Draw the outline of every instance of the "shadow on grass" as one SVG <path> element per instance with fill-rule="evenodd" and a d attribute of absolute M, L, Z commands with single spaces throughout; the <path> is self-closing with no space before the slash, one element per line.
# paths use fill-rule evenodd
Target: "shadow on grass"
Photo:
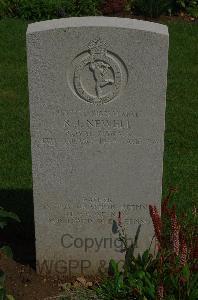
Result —
<path fill-rule="evenodd" d="M 35 253 L 35 238 L 34 221 L 33 198 L 33 190 L 15 190 L 0 190 L 0 206 L 7 210 L 15 213 L 20 217 L 21 223 L 14 222 L 10 222 L 6 228 L 1 232 L 0 244 L 8 244 L 12 249 L 15 260 L 23 264 L 28 264 L 35 269 L 35 262 L 36 258 Z"/>

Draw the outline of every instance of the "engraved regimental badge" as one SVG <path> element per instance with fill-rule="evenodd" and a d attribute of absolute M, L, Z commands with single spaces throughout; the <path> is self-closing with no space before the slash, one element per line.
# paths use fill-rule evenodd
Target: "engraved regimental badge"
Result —
<path fill-rule="evenodd" d="M 107 50 L 107 44 L 100 39 L 89 42 L 87 51 L 85 51 L 76 56 L 72 62 L 72 66 L 69 73 L 69 78 L 70 86 L 75 94 L 82 99 L 90 103 L 101 104 L 108 103 L 119 95 L 124 87 L 126 86 L 128 77 L 126 68 L 123 61 L 116 55 L 111 52 Z"/>

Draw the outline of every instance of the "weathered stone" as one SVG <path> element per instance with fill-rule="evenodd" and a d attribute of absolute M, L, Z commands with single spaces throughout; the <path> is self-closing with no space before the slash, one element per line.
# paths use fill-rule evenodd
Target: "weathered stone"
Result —
<path fill-rule="evenodd" d="M 85 18 L 72 18 L 35 23 L 28 26 L 27 35 L 31 129 L 33 182 L 35 215 L 36 245 L 38 271 L 69 275 L 84 273 L 90 274 L 107 269 L 110 258 L 123 259 L 124 255 L 120 253 L 121 245 L 112 231 L 112 224 L 121 211 L 121 221 L 126 228 L 129 239 L 133 239 L 138 226 L 142 224 L 137 251 L 141 252 L 149 245 L 153 235 L 153 231 L 147 206 L 151 203 L 159 206 L 161 197 L 165 118 L 165 103 L 168 57 L 168 32 L 166 26 L 153 23 L 128 19 L 100 17 L 87 17 Z"/>

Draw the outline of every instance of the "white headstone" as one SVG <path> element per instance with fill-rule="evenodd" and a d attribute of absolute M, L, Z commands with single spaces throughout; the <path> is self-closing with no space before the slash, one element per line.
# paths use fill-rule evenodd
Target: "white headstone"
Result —
<path fill-rule="evenodd" d="M 130 19 L 99 17 L 84 17 L 82 18 L 71 18 L 34 23 L 28 26 L 27 37 L 30 107 L 32 154 L 33 184 L 35 215 L 36 245 L 38 271 L 69 275 L 84 273 L 92 274 L 108 267 L 109 258 L 123 259 L 124 255 L 120 253 L 120 243 L 112 232 L 112 223 L 121 211 L 122 222 L 126 229 L 129 239 L 133 239 L 139 224 L 142 224 L 137 251 L 141 252 L 148 247 L 153 236 L 153 230 L 149 215 L 148 204 L 160 205 L 162 184 L 165 117 L 165 107 L 168 59 L 168 30 L 164 25 Z"/>

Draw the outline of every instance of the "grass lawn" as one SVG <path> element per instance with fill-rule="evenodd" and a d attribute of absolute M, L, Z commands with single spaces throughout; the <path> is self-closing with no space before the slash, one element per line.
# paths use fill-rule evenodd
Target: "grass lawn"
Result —
<path fill-rule="evenodd" d="M 167 22 L 169 28 L 170 38 L 169 66 L 167 99 L 166 122 L 163 190 L 163 194 L 167 193 L 169 186 L 175 186 L 179 189 L 174 198 L 179 207 L 188 208 L 196 201 L 198 193 L 198 174 L 197 170 L 198 160 L 198 49 L 198 24 L 194 24 L 172 21 Z M 24 205 L 28 210 L 32 189 L 31 164 L 28 100 L 26 56 L 25 34 L 27 25 L 25 21 L 8 19 L 0 21 L 0 161 L 1 165 L 0 172 L 0 189 L 1 205 L 19 212 L 24 212 Z"/>

